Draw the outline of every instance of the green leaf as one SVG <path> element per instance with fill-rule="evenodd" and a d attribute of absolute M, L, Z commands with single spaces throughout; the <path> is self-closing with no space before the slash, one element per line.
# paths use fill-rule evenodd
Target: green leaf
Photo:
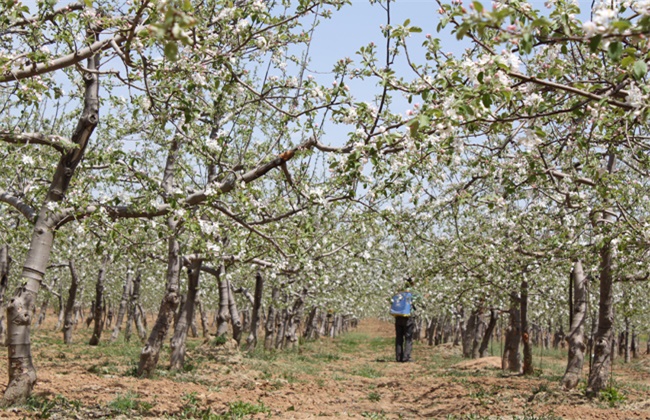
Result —
<path fill-rule="evenodd" d="M 601 36 L 600 34 L 595 36 L 590 40 L 589 45 L 590 50 L 592 53 L 597 51 L 600 43 L 602 39 L 602 34 Z"/>
<path fill-rule="evenodd" d="M 639 60 L 634 63 L 634 64 L 632 68 L 632 72 L 635 78 L 639 79 L 643 78 L 646 74 L 648 69 L 647 64 L 643 61 Z"/>
<path fill-rule="evenodd" d="M 473 4 L 474 8 L 478 13 L 482 13 L 484 9 L 482 4 L 478 1 L 474 1 Z"/>
<path fill-rule="evenodd" d="M 608 51 L 608 55 L 612 61 L 618 61 L 623 51 L 623 45 L 619 42 L 613 42 L 609 44 Z"/>
<path fill-rule="evenodd" d="M 175 41 L 170 41 L 168 42 L 167 42 L 164 48 L 164 53 L 166 57 L 170 60 L 174 61 L 177 59 L 178 51 L 178 47 Z"/>

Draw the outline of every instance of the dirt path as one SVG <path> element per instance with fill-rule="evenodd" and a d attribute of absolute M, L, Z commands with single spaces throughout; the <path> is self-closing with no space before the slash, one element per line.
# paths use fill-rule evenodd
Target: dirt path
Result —
<path fill-rule="evenodd" d="M 608 401 L 589 401 L 579 392 L 565 393 L 557 386 L 565 364 L 563 354 L 547 354 L 541 361 L 540 375 L 530 378 L 505 375 L 498 369 L 498 357 L 469 361 L 460 358 L 459 349 L 446 345 L 435 347 L 416 342 L 413 363 L 393 363 L 393 324 L 367 319 L 357 330 L 336 339 L 325 339 L 302 345 L 298 350 L 275 353 L 260 352 L 248 356 L 224 346 L 217 348 L 198 339 L 192 340 L 186 372 L 172 373 L 164 369 L 168 360 L 161 360 L 158 376 L 151 380 L 143 380 L 130 376 L 140 348 L 139 343 L 103 344 L 94 348 L 84 345 L 91 330 L 77 330 L 78 343 L 66 348 L 58 335 L 46 330 L 37 331 L 34 340 L 34 354 L 39 376 L 34 399 L 26 406 L 0 412 L 0 417 L 17 418 L 49 417 L 54 418 L 276 418 L 291 419 L 326 418 L 367 418 L 378 419 L 411 418 L 476 419 L 486 418 L 523 419 L 650 419 L 650 359 L 646 356 L 626 366 L 616 364 L 617 385 Z M 0 362 L 0 386 L 6 386 L 6 359 Z M 621 392 L 627 400 L 618 401 Z"/>

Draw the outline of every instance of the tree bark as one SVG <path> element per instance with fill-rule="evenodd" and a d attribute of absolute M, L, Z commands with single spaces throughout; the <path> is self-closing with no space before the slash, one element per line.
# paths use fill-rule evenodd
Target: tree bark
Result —
<path fill-rule="evenodd" d="M 114 328 L 111 337 L 111 342 L 115 342 L 118 338 L 123 321 L 125 313 L 128 307 L 129 297 L 131 293 L 132 276 L 132 272 L 127 272 L 126 278 L 124 283 L 122 296 L 120 302 L 117 316 Z"/>
<path fill-rule="evenodd" d="M 247 350 L 253 349 L 257 346 L 259 325 L 260 319 L 260 314 L 263 291 L 264 283 L 264 279 L 261 272 L 257 270 L 256 277 L 255 290 L 252 311 L 250 331 L 246 341 L 246 346 Z"/>
<path fill-rule="evenodd" d="M 71 259 L 69 262 L 69 266 L 71 274 L 71 282 L 68 295 L 68 299 L 66 302 L 64 317 L 63 336 L 65 344 L 71 344 L 72 340 L 72 334 L 74 326 L 74 311 L 76 304 L 76 299 L 78 284 L 78 277 L 74 263 Z"/>
<path fill-rule="evenodd" d="M 181 266 L 180 246 L 174 234 L 168 238 L 168 257 L 167 280 L 167 289 L 160 306 L 157 318 L 146 344 L 141 353 L 138 369 L 138 376 L 151 377 L 154 373 L 156 368 L 163 343 L 173 320 L 179 301 L 179 278 Z M 177 222 L 169 217 L 168 224 L 171 231 L 175 231 Z"/>
<path fill-rule="evenodd" d="M 230 282 L 226 281 L 227 285 L 228 297 L 228 306 L 230 317 L 233 334 L 233 339 L 237 342 L 238 346 L 240 344 L 243 331 L 242 323 L 239 315 L 236 303 Z"/>
<path fill-rule="evenodd" d="M 590 373 L 586 391 L 586 395 L 590 397 L 597 396 L 601 390 L 605 389 L 611 373 L 614 312 L 613 303 L 613 286 L 612 263 L 613 255 L 612 238 L 607 238 L 600 251 L 600 273 L 598 325 L 594 339 L 594 347 Z M 610 210 L 603 212 L 604 225 L 602 229 L 605 230 L 616 221 L 613 212 Z M 610 153 L 608 157 L 607 170 L 611 174 L 614 170 L 616 159 L 615 154 Z"/>
<path fill-rule="evenodd" d="M 528 317 L 528 282 L 524 280 L 521 284 L 521 294 L 520 298 L 521 312 L 521 333 L 523 345 L 523 375 L 532 375 L 534 372 L 533 362 L 532 347 Z"/>
<path fill-rule="evenodd" d="M 267 351 L 273 349 L 273 334 L 275 330 L 276 314 L 276 310 L 274 304 L 278 301 L 280 292 L 278 287 L 275 286 L 272 288 L 271 299 L 268 306 L 268 313 L 265 325 L 265 340 L 264 347 Z"/>
<path fill-rule="evenodd" d="M 573 389 L 577 386 L 582 375 L 582 371 L 584 363 L 584 356 L 586 347 L 585 343 L 584 330 L 586 316 L 588 295 L 586 285 L 586 277 L 584 273 L 581 261 L 577 260 L 574 265 L 571 276 L 574 302 L 571 306 L 573 310 L 571 318 L 572 320 L 568 337 L 568 358 L 567 367 L 561 383 L 566 390 Z"/>
<path fill-rule="evenodd" d="M 498 311 L 493 308 L 490 312 L 490 320 L 484 335 L 481 342 L 479 349 L 479 354 L 481 358 L 488 356 L 488 346 L 492 335 L 495 328 L 497 324 L 498 318 Z"/>
<path fill-rule="evenodd" d="M 5 296 L 8 282 L 11 260 L 9 253 L 9 245 L 3 245 L 0 249 L 0 345 L 5 345 L 6 341 L 5 314 Z"/>
<path fill-rule="evenodd" d="M 150 377 L 154 374 L 158 361 L 161 349 L 172 322 L 179 303 L 179 281 L 181 266 L 180 244 L 177 239 L 177 230 L 180 222 L 173 216 L 168 216 L 167 225 L 171 233 L 168 239 L 168 251 L 166 281 L 166 292 L 161 303 L 156 321 L 146 344 L 141 352 L 138 370 L 138 376 Z M 166 196 L 170 196 L 174 191 L 175 178 L 174 174 L 180 153 L 181 139 L 179 135 L 175 135 L 172 140 L 166 162 L 161 186 Z"/>
<path fill-rule="evenodd" d="M 146 324 L 146 319 L 145 312 L 141 305 L 139 301 L 139 293 L 138 296 L 138 301 L 136 304 L 136 309 L 134 321 L 139 338 L 142 343 L 144 343 L 147 337 Z"/>
<path fill-rule="evenodd" d="M 108 265 L 109 257 L 106 255 L 103 260 L 102 265 L 99 271 L 96 286 L 96 290 L 94 314 L 94 326 L 93 333 L 89 342 L 89 345 L 95 346 L 99 344 L 104 325 L 104 320 L 103 316 L 104 308 L 103 301 L 104 303 L 104 281 L 106 269 Z"/>
<path fill-rule="evenodd" d="M 3 404 L 8 405 L 22 402 L 30 395 L 36 380 L 36 371 L 32 363 L 30 340 L 30 325 L 38 292 L 45 274 L 53 244 L 58 221 L 56 215 L 46 204 L 62 201 L 78 164 L 82 159 L 89 139 L 99 121 L 99 83 L 97 71 L 99 64 L 99 55 L 93 55 L 87 61 L 88 72 L 84 72 L 83 76 L 85 85 L 84 108 L 70 139 L 76 146 L 63 153 L 57 165 L 48 191 L 35 222 L 30 245 L 23 268 L 21 277 L 24 282 L 18 289 L 7 309 L 8 327 L 9 381 L 3 399 Z M 100 34 L 89 31 L 88 35 L 97 41 Z"/>
<path fill-rule="evenodd" d="M 203 303 L 202 299 L 200 299 L 197 295 L 197 305 L 199 309 L 201 323 L 202 333 L 203 338 L 208 338 L 209 334 L 208 318 Z"/>
<path fill-rule="evenodd" d="M 511 304 L 509 310 L 509 324 L 505 333 L 505 339 L 504 350 L 502 358 L 502 369 L 514 372 L 520 372 L 521 368 L 521 358 L 519 352 L 519 346 L 521 338 L 521 333 L 520 329 L 521 323 L 518 300 L 520 299 L 513 292 L 511 295 Z"/>
<path fill-rule="evenodd" d="M 217 280 L 219 285 L 219 306 L 217 320 L 217 330 L 216 335 L 219 337 L 227 334 L 228 328 L 228 323 L 230 319 L 229 302 L 230 288 L 225 276 L 225 267 L 223 264 L 219 267 Z"/>
<path fill-rule="evenodd" d="M 195 306 L 199 285 L 201 260 L 194 260 L 188 269 L 188 289 L 185 302 L 181 310 L 181 314 L 174 330 L 174 334 L 170 342 L 171 351 L 170 362 L 170 370 L 180 370 L 183 368 L 186 351 L 186 341 L 189 328 L 194 318 L 195 310 Z"/>
<path fill-rule="evenodd" d="M 286 348 L 291 349 L 297 345 L 298 341 L 298 330 L 301 323 L 304 309 L 304 303 L 307 296 L 307 289 L 304 289 L 301 294 L 297 297 L 291 310 L 291 314 L 288 321 L 287 325 L 286 338 Z"/>

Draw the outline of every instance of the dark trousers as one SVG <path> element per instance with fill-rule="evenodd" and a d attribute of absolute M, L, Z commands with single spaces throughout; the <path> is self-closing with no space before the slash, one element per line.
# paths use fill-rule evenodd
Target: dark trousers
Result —
<path fill-rule="evenodd" d="M 415 320 L 411 317 L 396 317 L 395 321 L 396 339 L 395 343 L 396 359 L 397 362 L 406 362 L 410 361 L 413 339 Z"/>

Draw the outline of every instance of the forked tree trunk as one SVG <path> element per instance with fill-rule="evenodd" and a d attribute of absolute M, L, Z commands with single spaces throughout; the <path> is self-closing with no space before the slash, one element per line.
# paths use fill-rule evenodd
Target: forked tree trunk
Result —
<path fill-rule="evenodd" d="M 71 274 L 71 282 L 65 308 L 63 332 L 64 344 L 71 344 L 72 340 L 72 334 L 74 327 L 74 311 L 76 304 L 76 300 L 78 284 L 78 277 L 74 263 L 71 259 L 69 262 L 69 266 Z"/>
<path fill-rule="evenodd" d="M 194 260 L 188 269 L 188 288 L 185 303 L 181 309 L 181 314 L 175 327 L 173 336 L 170 341 L 171 352 L 170 361 L 170 370 L 180 370 L 183 368 L 186 351 L 186 341 L 189 328 L 194 318 L 195 306 L 199 285 L 201 260 Z"/>
<path fill-rule="evenodd" d="M 102 265 L 99 271 L 96 286 L 96 290 L 94 314 L 94 326 L 93 333 L 89 342 L 89 345 L 95 346 L 99 344 L 104 325 L 104 320 L 103 316 L 104 308 L 102 303 L 104 302 L 104 281 L 109 259 L 108 255 L 106 255 L 103 260 Z"/>
<path fill-rule="evenodd" d="M 258 338 L 258 332 L 260 320 L 260 314 L 263 290 L 264 283 L 264 279 L 260 271 L 257 271 L 256 276 L 255 290 L 250 327 L 250 332 L 247 338 L 246 345 L 247 350 L 252 350 L 257 346 Z"/>
<path fill-rule="evenodd" d="M 504 350 L 502 358 L 502 369 L 514 372 L 519 372 L 521 369 L 521 358 L 519 352 L 519 346 L 521 338 L 521 333 L 520 329 L 521 323 L 518 298 L 514 292 L 511 296 L 511 304 L 509 310 L 509 326 L 506 328 Z"/>
<path fill-rule="evenodd" d="M 230 317 L 233 334 L 233 339 L 237 342 L 238 346 L 240 344 L 243 331 L 242 323 L 239 314 L 234 295 L 229 281 L 226 281 L 227 285 L 228 299 L 228 306 Z"/>
<path fill-rule="evenodd" d="M 483 337 L 479 349 L 479 354 L 481 358 L 488 357 L 488 346 L 492 335 L 495 328 L 497 324 L 498 318 L 498 311 L 493 308 L 490 312 L 490 320 Z"/>
<path fill-rule="evenodd" d="M 574 265 L 571 276 L 574 301 L 572 305 L 573 312 L 571 317 L 572 321 L 568 337 L 568 359 L 566 371 L 561 382 L 562 386 L 566 389 L 574 389 L 578 384 L 582 375 L 586 345 L 585 344 L 584 329 L 587 307 L 587 298 L 586 277 L 584 273 L 581 261 L 577 260 Z"/>
<path fill-rule="evenodd" d="M 97 70 L 99 65 L 99 55 L 94 55 L 87 60 L 88 71 L 83 74 L 85 86 L 84 108 L 70 140 L 76 147 L 72 147 L 63 152 L 57 166 L 48 191 L 35 222 L 30 245 L 23 268 L 21 276 L 24 283 L 19 288 L 7 308 L 8 328 L 8 353 L 9 357 L 8 376 L 8 383 L 3 399 L 3 406 L 23 402 L 30 396 L 36 380 L 36 371 L 32 363 L 30 340 L 30 325 L 38 292 L 48 264 L 54 240 L 54 235 L 60 216 L 51 211 L 47 204 L 62 201 L 67 191 L 76 168 L 83 157 L 87 143 L 99 120 L 99 83 Z M 99 39 L 99 33 L 88 32 L 90 38 Z"/>
<path fill-rule="evenodd" d="M 116 320 L 111 337 L 111 342 L 115 342 L 118 338 L 125 314 L 127 310 L 128 306 L 129 297 L 131 293 L 132 276 L 131 272 L 127 272 L 126 278 L 124 283 L 122 296 L 120 302 L 117 316 Z"/>
<path fill-rule="evenodd" d="M 531 375 L 534 373 L 531 336 L 528 319 L 528 281 L 522 281 L 521 286 L 521 295 L 520 299 L 521 311 L 521 334 L 523 346 L 523 375 Z"/>
<path fill-rule="evenodd" d="M 216 335 L 219 337 L 227 334 L 228 328 L 228 322 L 230 321 L 229 300 L 230 288 L 225 276 L 225 266 L 222 264 L 217 272 L 217 278 L 219 286 L 219 306 L 217 318 L 217 328 Z"/>
<path fill-rule="evenodd" d="M 267 351 L 273 349 L 273 334 L 275 329 L 275 325 L 277 312 L 275 308 L 274 304 L 278 301 L 280 292 L 277 286 L 272 287 L 272 294 L 271 299 L 268 306 L 268 313 L 267 318 L 265 324 L 265 338 L 264 347 Z"/>

